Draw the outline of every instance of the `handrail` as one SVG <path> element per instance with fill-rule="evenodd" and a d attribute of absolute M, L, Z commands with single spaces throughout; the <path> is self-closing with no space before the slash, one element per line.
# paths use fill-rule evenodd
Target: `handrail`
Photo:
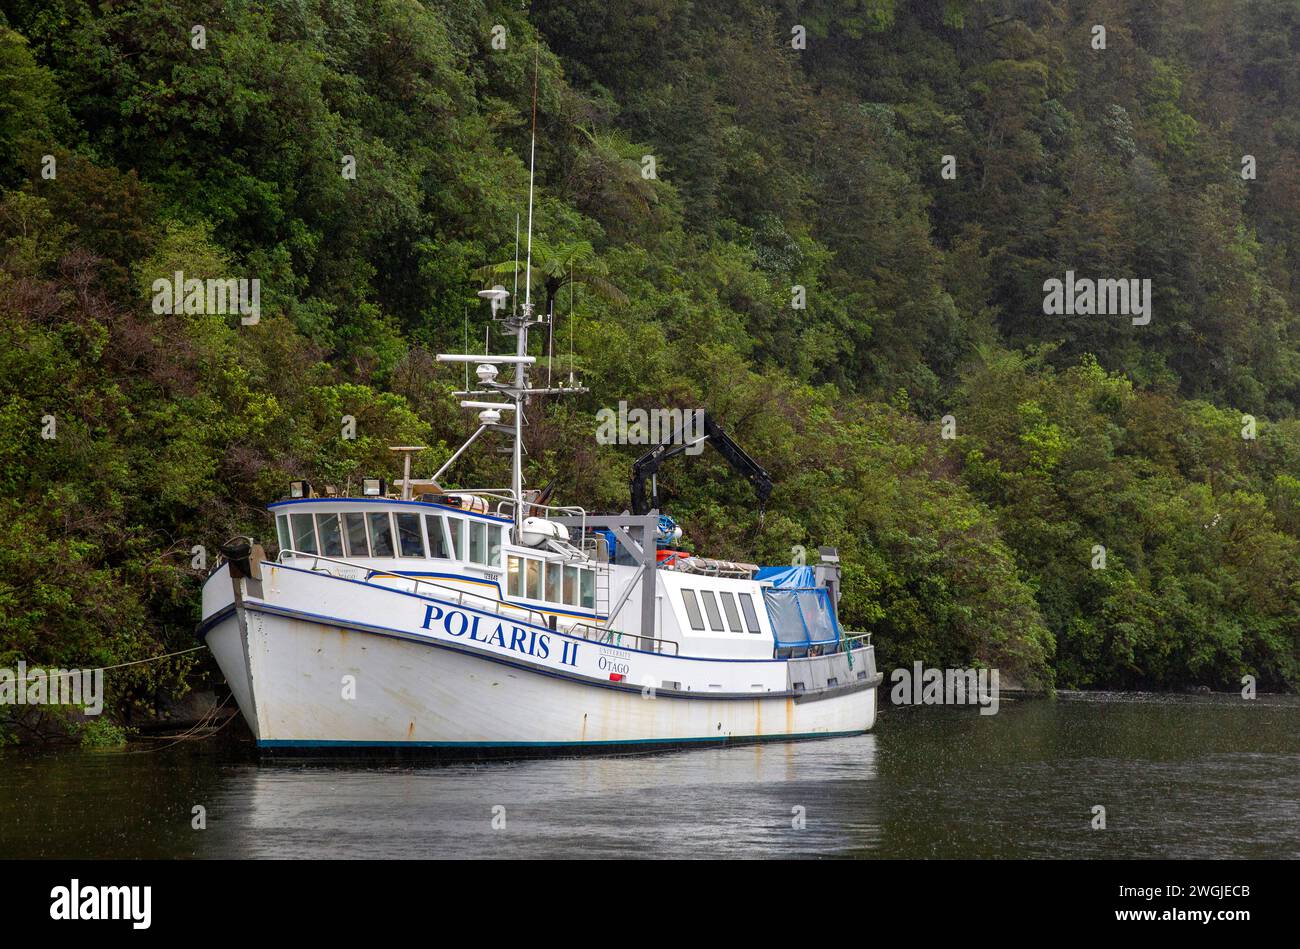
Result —
<path fill-rule="evenodd" d="M 548 626 L 545 615 L 525 605 L 495 599 L 435 581 L 394 572 L 374 569 L 352 562 L 329 557 L 323 555 L 286 549 L 281 549 L 275 561 L 282 564 L 284 555 L 327 562 L 366 571 L 367 575 L 365 583 L 376 577 L 389 577 L 429 586 L 455 594 L 460 605 L 465 606 L 465 595 L 492 604 L 497 615 L 501 615 L 500 607 L 504 606 L 527 614 L 529 620 L 540 626 Z M 311 571 L 316 571 L 314 564 Z"/>
<path fill-rule="evenodd" d="M 281 548 L 274 562 L 282 564 L 285 555 L 336 564 L 355 569 L 367 571 L 366 583 L 375 577 L 389 577 L 429 586 L 455 594 L 460 605 L 464 606 L 466 596 L 491 604 L 496 615 L 501 615 L 501 607 L 523 612 L 536 625 L 550 628 L 544 614 L 525 605 L 495 599 L 424 578 L 370 568 L 356 563 L 318 554 Z M 608 637 L 617 636 L 627 636 L 664 646 L 671 645 L 674 656 L 679 655 L 679 644 L 675 641 L 640 635 L 585 623 L 575 622 L 567 629 L 555 629 L 556 632 L 565 633 L 592 642 L 592 632 Z M 615 646 L 611 638 L 603 640 Z M 314 564 L 311 569 L 314 573 L 317 569 Z M 651 652 L 664 652 L 660 649 Z"/>
<path fill-rule="evenodd" d="M 680 655 L 680 649 L 677 641 L 645 636 L 630 632 L 625 632 L 606 627 L 593 626 L 589 624 L 575 623 L 570 629 L 571 634 L 576 635 L 579 628 L 600 634 L 595 641 L 617 647 L 622 648 L 621 638 L 625 636 L 634 639 L 657 644 L 660 648 L 652 648 L 647 651 L 664 654 L 663 646 L 671 646 L 673 656 Z M 591 636 L 584 632 L 581 637 L 591 642 Z M 620 638 L 620 642 L 613 642 L 616 636 Z"/>

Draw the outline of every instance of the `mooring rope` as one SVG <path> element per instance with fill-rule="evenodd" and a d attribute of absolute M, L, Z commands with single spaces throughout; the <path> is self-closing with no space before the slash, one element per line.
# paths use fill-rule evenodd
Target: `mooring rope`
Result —
<path fill-rule="evenodd" d="M 141 664 L 159 661 L 207 648 L 201 645 L 159 656 L 102 667 L 62 671 L 58 672 L 55 677 L 62 678 L 68 676 L 81 675 L 87 672 L 100 672 L 113 670 Z M 46 678 L 52 678 L 47 670 L 34 670 L 27 674 L 27 680 Z"/>
<path fill-rule="evenodd" d="M 67 677 L 81 675 L 87 672 L 105 672 L 137 665 L 160 661 L 201 650 L 207 647 L 200 645 L 158 656 L 90 669 L 56 671 L 53 675 L 45 669 L 33 670 L 25 675 L 26 681 Z M 198 722 L 178 736 L 159 736 L 160 740 L 170 737 L 174 739 L 165 745 L 133 751 L 109 752 L 111 754 L 130 754 L 151 753 L 163 750 L 184 741 L 193 739 L 200 730 L 210 727 L 216 716 L 229 703 L 231 696 L 227 695 L 226 699 L 206 712 Z M 217 728 L 201 738 L 211 737 L 221 731 L 234 716 L 230 716 Z"/>
<path fill-rule="evenodd" d="M 197 732 L 203 729 L 208 728 L 219 712 L 224 709 L 231 699 L 230 694 L 223 701 L 209 710 L 196 724 L 178 736 L 156 736 L 157 740 L 164 740 L 168 737 L 173 739 L 167 744 L 151 748 L 146 748 L 130 751 L 111 752 L 115 754 L 134 754 L 155 753 L 166 749 L 188 740 L 204 740 L 213 737 L 228 725 L 236 716 L 231 715 L 212 731 L 205 735 L 197 736 Z M 137 738 L 150 738 L 155 736 L 137 736 Z"/>

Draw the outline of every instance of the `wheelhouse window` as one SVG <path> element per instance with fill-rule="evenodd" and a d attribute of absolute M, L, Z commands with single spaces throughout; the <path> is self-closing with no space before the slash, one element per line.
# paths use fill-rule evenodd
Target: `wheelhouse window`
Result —
<path fill-rule="evenodd" d="M 388 512 L 370 513 L 366 515 L 369 531 L 370 546 L 373 557 L 392 557 L 394 553 L 394 548 L 391 521 Z"/>
<path fill-rule="evenodd" d="M 761 629 L 751 594 L 745 593 L 738 594 L 742 611 L 744 616 L 746 627 L 751 634 L 761 634 Z"/>
<path fill-rule="evenodd" d="M 352 557 L 370 557 L 364 513 L 345 513 L 343 517 L 344 531 L 347 547 L 348 555 Z"/>
<path fill-rule="evenodd" d="M 526 569 L 525 573 L 526 579 L 526 598 L 538 600 L 542 598 L 542 588 L 541 574 L 542 563 L 538 560 L 529 558 L 525 560 Z"/>
<path fill-rule="evenodd" d="M 594 589 L 594 583 L 595 575 L 593 570 L 583 568 L 580 572 L 580 606 L 585 609 L 594 609 L 595 602 Z"/>
<path fill-rule="evenodd" d="M 476 520 L 469 523 L 469 561 L 478 564 L 486 565 L 489 561 L 487 555 L 487 524 Z"/>
<path fill-rule="evenodd" d="M 395 517 L 398 541 L 398 550 L 401 556 L 406 557 L 422 558 L 426 556 L 419 515 L 414 513 L 396 513 Z"/>
<path fill-rule="evenodd" d="M 723 631 L 723 627 L 721 615 L 713 591 L 705 590 L 700 590 L 700 596 L 702 601 L 708 618 L 711 629 L 715 631 Z"/>
<path fill-rule="evenodd" d="M 299 552 L 313 554 L 318 553 L 312 514 L 291 514 L 292 540 L 292 549 Z"/>
<path fill-rule="evenodd" d="M 340 557 L 344 555 L 342 536 L 340 525 L 340 516 L 336 513 L 316 514 L 317 527 L 320 545 L 320 553 L 326 556 Z"/>
<path fill-rule="evenodd" d="M 280 514 L 275 517 L 276 522 L 277 538 L 278 545 L 281 550 L 291 549 L 292 545 L 288 521 L 288 516 L 284 514 Z"/>
<path fill-rule="evenodd" d="M 490 526 L 488 532 L 488 539 L 489 543 L 488 552 L 488 565 L 499 567 L 502 561 L 502 551 L 504 539 L 504 528 L 499 526 Z"/>
<path fill-rule="evenodd" d="M 723 590 L 719 595 L 729 628 L 732 632 L 743 633 L 744 631 L 733 593 Z"/>
<path fill-rule="evenodd" d="M 703 619 L 697 599 L 694 591 L 689 589 L 682 589 L 681 592 L 683 601 L 689 620 L 692 629 L 702 631 L 706 628 Z"/>
<path fill-rule="evenodd" d="M 452 559 L 460 560 L 465 558 L 465 538 L 464 534 L 465 524 L 463 518 L 453 517 L 447 517 L 446 520 L 451 542 L 451 553 Z"/>
<path fill-rule="evenodd" d="M 523 559 L 511 555 L 508 559 L 507 572 L 507 591 L 510 596 L 523 597 Z"/>
<path fill-rule="evenodd" d="M 545 563 L 545 589 L 544 598 L 548 601 L 557 603 L 562 602 L 562 594 L 563 564 Z"/>
<path fill-rule="evenodd" d="M 578 566 L 565 565 L 563 569 L 563 602 L 567 605 L 578 605 Z"/>
<path fill-rule="evenodd" d="M 436 558 L 451 559 L 452 555 L 444 528 L 442 516 L 434 514 L 425 514 L 425 520 L 430 556 Z"/>

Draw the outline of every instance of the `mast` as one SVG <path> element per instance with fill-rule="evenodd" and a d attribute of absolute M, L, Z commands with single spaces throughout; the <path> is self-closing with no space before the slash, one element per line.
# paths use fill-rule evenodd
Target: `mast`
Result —
<path fill-rule="evenodd" d="M 529 182 L 525 274 L 525 298 L 521 306 L 513 305 L 504 321 L 504 333 L 516 335 L 516 350 L 513 356 L 484 355 L 480 356 L 438 354 L 438 362 L 478 362 L 477 375 L 479 387 L 454 393 L 459 396 L 491 395 L 509 397 L 509 402 L 461 401 L 461 407 L 479 410 L 480 427 L 438 470 L 435 480 L 443 474 L 481 434 L 489 430 L 511 435 L 513 440 L 511 492 L 514 499 L 514 521 L 517 537 L 525 518 L 523 466 L 523 441 L 524 409 L 531 395 L 586 393 L 588 389 L 574 384 L 554 388 L 549 385 L 536 389 L 530 387 L 528 368 L 536 359 L 528 355 L 528 332 L 531 325 L 545 322 L 545 318 L 535 320 L 531 298 L 531 249 L 534 212 L 538 66 L 535 52 L 529 168 Z M 478 295 L 496 307 L 501 306 L 511 294 L 501 287 L 478 291 Z M 509 383 L 497 381 L 498 366 L 514 365 L 513 377 Z M 515 270 L 515 298 L 517 302 L 518 226 L 519 219 L 516 215 Z M 514 419 L 510 427 L 500 423 L 501 411 L 513 411 Z"/>
<path fill-rule="evenodd" d="M 531 247 L 533 224 L 535 172 L 537 92 L 537 54 L 535 49 L 534 77 L 530 142 L 529 189 L 526 254 L 525 299 L 521 314 L 514 328 L 517 334 L 517 357 L 527 357 L 528 327 L 532 318 L 531 289 Z M 522 457 L 523 439 L 523 411 L 528 388 L 527 363 L 521 359 L 515 364 L 515 396 L 512 488 L 516 499 L 514 518 L 517 533 L 522 528 L 524 518 Z"/>

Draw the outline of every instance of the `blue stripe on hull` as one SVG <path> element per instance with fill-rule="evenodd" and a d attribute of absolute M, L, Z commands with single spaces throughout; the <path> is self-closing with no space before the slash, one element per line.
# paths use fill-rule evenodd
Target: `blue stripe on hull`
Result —
<path fill-rule="evenodd" d="M 636 746 L 710 743 L 719 744 L 803 740 L 857 736 L 870 732 L 860 729 L 847 731 L 749 736 L 709 736 L 655 739 L 601 740 L 562 742 L 564 741 L 500 741 L 478 742 L 392 741 L 304 740 L 257 740 L 258 748 L 454 748 L 469 750 L 476 748 L 579 748 L 597 746 Z"/>

